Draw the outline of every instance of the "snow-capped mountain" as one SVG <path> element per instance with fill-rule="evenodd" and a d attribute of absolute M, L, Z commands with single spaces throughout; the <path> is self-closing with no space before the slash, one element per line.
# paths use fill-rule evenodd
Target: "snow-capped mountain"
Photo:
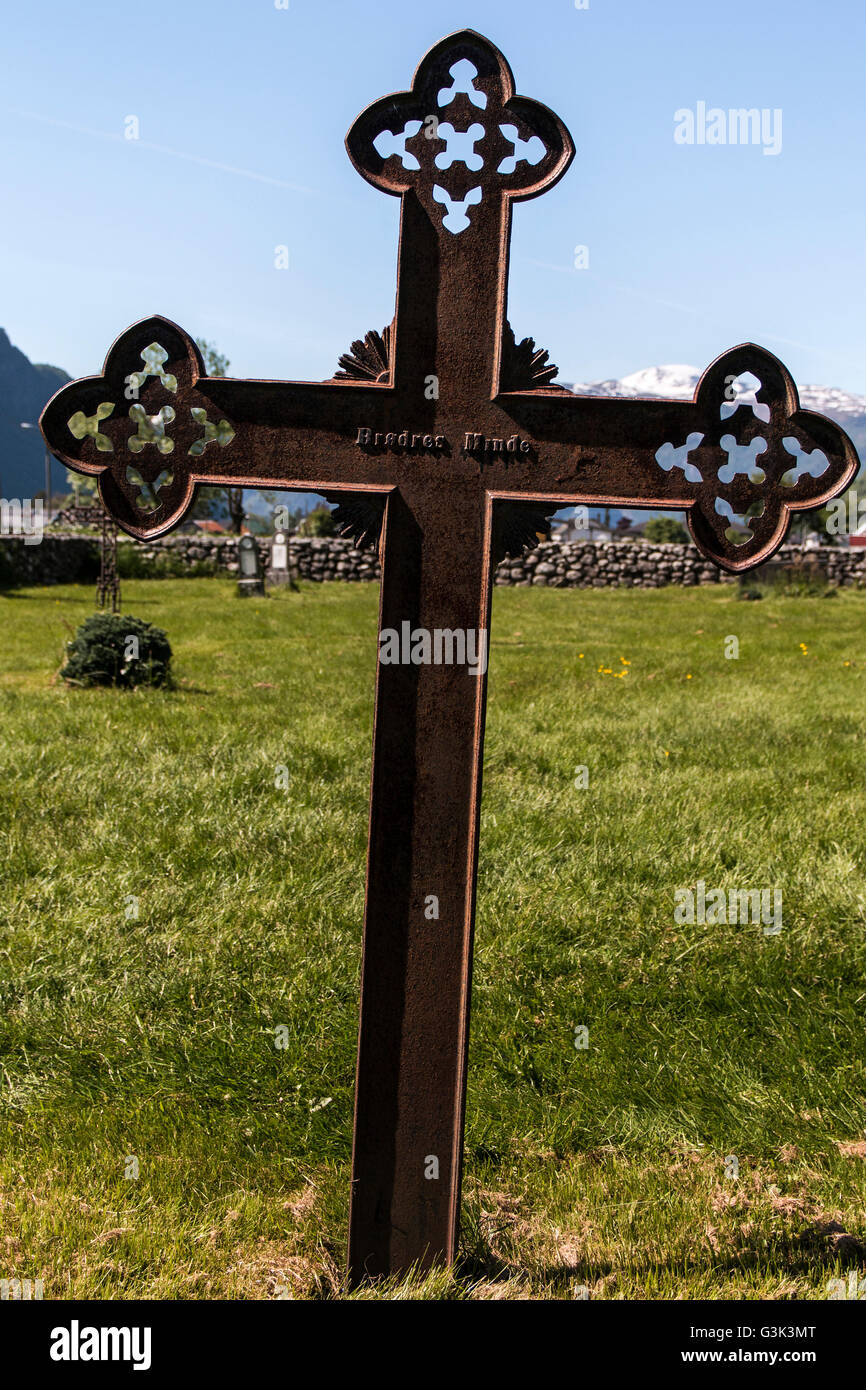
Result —
<path fill-rule="evenodd" d="M 612 379 L 586 384 L 571 384 L 569 389 L 580 395 L 596 395 L 622 397 L 664 397 L 684 399 L 692 398 L 701 373 L 697 368 L 679 363 L 642 369 L 619 379 Z M 862 459 L 866 459 L 866 397 L 825 386 L 805 385 L 798 388 L 802 407 L 827 415 L 842 427 L 850 435 Z M 738 395 L 746 393 L 738 382 L 735 387 Z"/>

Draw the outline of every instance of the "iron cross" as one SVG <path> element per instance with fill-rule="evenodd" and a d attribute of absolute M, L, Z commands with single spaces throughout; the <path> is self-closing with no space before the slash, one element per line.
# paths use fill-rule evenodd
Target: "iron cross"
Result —
<path fill-rule="evenodd" d="M 485 704 L 491 577 L 496 561 L 530 543 L 555 509 L 571 504 L 684 509 L 698 549 L 728 571 L 743 570 L 767 558 L 782 543 L 791 511 L 817 507 L 845 488 L 858 467 L 852 442 L 829 419 L 800 409 L 794 381 L 775 356 L 751 344 L 732 349 L 707 368 L 692 402 L 578 397 L 550 382 L 557 371 L 529 338 L 517 343 L 505 319 L 512 205 L 550 190 L 572 162 L 573 144 L 564 124 L 545 105 L 517 95 L 505 57 L 486 38 L 465 30 L 439 42 L 421 61 L 410 88 L 372 104 L 355 121 L 345 141 L 353 166 L 373 186 L 402 200 L 396 310 L 389 328 L 355 343 L 334 378 L 321 384 L 208 378 L 191 337 L 161 316 L 131 326 L 110 348 L 102 374 L 66 385 L 46 406 L 41 423 L 49 448 L 70 467 L 98 477 L 103 502 L 125 532 L 142 540 L 164 534 L 184 519 L 198 483 L 317 491 L 338 502 L 337 518 L 358 543 L 379 543 L 382 568 L 348 1262 L 352 1280 L 453 1260 L 457 1243 Z"/>

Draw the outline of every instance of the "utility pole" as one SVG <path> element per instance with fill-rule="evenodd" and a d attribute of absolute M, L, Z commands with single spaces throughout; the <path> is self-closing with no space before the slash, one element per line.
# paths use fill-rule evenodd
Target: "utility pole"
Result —
<path fill-rule="evenodd" d="M 50 521 L 51 505 L 51 462 L 52 456 L 50 451 L 46 447 L 45 454 L 45 504 L 46 522 Z M 23 429 L 34 429 L 38 430 L 38 425 L 30 422 L 21 422 L 20 427 Z"/>

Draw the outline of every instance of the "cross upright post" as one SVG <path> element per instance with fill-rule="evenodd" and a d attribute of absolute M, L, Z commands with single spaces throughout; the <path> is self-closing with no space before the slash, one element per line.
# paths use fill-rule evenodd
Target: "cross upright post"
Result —
<path fill-rule="evenodd" d="M 750 343 L 727 352 L 704 373 L 692 402 L 578 397 L 550 382 L 556 371 L 529 338 L 517 343 L 505 319 L 512 204 L 542 194 L 562 177 L 574 154 L 568 130 L 546 106 L 517 95 L 506 58 L 484 37 L 466 30 L 442 40 L 422 59 L 410 89 L 375 102 L 357 118 L 345 142 L 353 165 L 370 184 L 402 200 L 396 311 L 390 327 L 356 342 L 329 383 L 287 383 L 208 378 L 191 337 L 159 316 L 131 327 L 111 347 L 102 374 L 66 385 L 46 407 L 41 425 L 50 448 L 71 467 L 97 476 L 105 506 L 135 538 L 157 537 L 182 521 L 198 483 L 320 491 L 338 504 L 337 517 L 360 543 L 379 543 L 382 567 L 348 1263 L 353 1281 L 453 1260 L 457 1245 L 492 570 L 498 560 L 532 542 L 545 517 L 567 504 L 683 509 L 699 550 L 731 572 L 757 565 L 782 544 L 791 511 L 819 506 L 844 489 L 856 472 L 857 454 L 845 433 L 823 416 L 800 410 L 794 381 L 776 357 Z"/>

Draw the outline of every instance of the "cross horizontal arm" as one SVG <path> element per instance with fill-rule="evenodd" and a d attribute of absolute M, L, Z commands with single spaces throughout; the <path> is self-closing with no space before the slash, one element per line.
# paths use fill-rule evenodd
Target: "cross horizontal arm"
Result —
<path fill-rule="evenodd" d="M 511 393 L 498 397 L 498 403 L 505 408 L 517 436 L 530 442 L 528 457 L 517 452 L 483 456 L 483 474 L 487 489 L 501 496 L 539 495 L 568 504 L 574 502 L 612 502 L 636 506 L 663 505 L 668 507 L 691 504 L 695 489 L 686 486 L 682 471 L 664 471 L 655 460 L 660 444 L 688 433 L 693 405 L 678 401 L 639 401 L 533 393 Z M 513 463 L 524 460 L 518 476 Z"/>
<path fill-rule="evenodd" d="M 102 375 L 67 384 L 46 406 L 41 423 L 49 448 L 70 467 L 99 477 L 103 500 L 124 530 L 139 538 L 158 536 L 180 523 L 190 504 L 196 483 L 322 491 L 388 491 L 394 484 L 394 469 L 387 455 L 369 456 L 356 446 L 359 418 L 374 430 L 383 425 L 392 391 L 385 385 L 336 382 L 304 383 L 243 380 L 205 376 L 198 350 L 186 334 L 163 318 L 152 318 L 130 328 L 110 349 Z"/>
<path fill-rule="evenodd" d="M 859 468 L 856 450 L 845 432 L 826 417 L 800 409 L 796 387 L 785 367 L 771 354 L 753 344 L 745 344 L 717 358 L 700 380 L 693 401 L 585 397 L 554 391 L 510 392 L 499 394 L 494 405 L 504 413 L 496 432 L 511 430 L 521 446 L 509 454 L 507 443 L 492 452 L 486 439 L 468 441 L 480 458 L 486 487 L 494 497 L 550 501 L 553 505 L 586 504 L 685 509 L 696 544 L 711 560 L 734 572 L 748 568 L 765 559 L 782 542 L 791 512 L 820 507 L 847 486 Z M 755 378 L 758 387 L 742 395 L 734 385 L 743 378 Z"/>

